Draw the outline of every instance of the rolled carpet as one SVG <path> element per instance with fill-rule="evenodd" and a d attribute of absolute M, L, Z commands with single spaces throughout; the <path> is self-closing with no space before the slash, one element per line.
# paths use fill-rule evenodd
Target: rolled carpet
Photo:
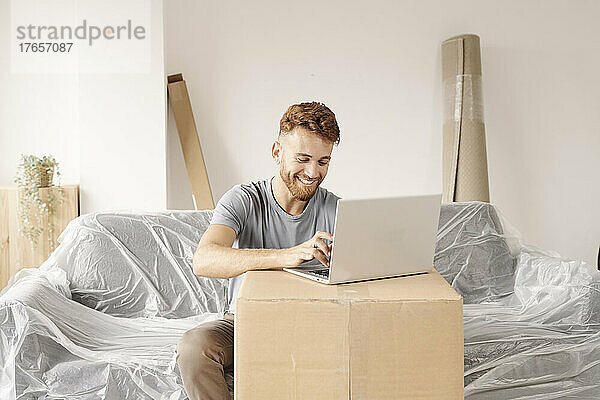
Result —
<path fill-rule="evenodd" d="M 478 35 L 468 34 L 450 38 L 442 43 L 442 69 L 444 93 L 443 156 L 443 202 L 489 201 L 489 189 L 485 133 L 485 126 L 483 120 L 483 104 L 481 88 L 481 66 L 480 41 Z"/>

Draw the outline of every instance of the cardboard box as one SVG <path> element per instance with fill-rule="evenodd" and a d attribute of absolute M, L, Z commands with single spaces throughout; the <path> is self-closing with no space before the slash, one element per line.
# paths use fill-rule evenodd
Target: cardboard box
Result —
<path fill-rule="evenodd" d="M 252 271 L 247 273 L 237 298 L 235 320 L 235 400 L 263 399 L 463 399 L 463 336 L 462 299 L 436 270 L 418 275 L 339 285 L 325 285 L 281 271 Z"/>

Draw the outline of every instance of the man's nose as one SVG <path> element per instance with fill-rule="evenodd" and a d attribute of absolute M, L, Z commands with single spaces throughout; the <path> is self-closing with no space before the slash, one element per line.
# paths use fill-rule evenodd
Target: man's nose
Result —
<path fill-rule="evenodd" d="M 316 166 L 312 163 L 309 163 L 305 168 L 304 173 L 305 171 L 305 173 L 309 179 L 313 179 L 317 177 L 318 175 Z"/>

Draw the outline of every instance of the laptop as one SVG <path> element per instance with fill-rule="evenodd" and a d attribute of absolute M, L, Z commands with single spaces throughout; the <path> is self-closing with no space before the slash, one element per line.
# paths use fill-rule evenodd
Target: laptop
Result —
<path fill-rule="evenodd" d="M 433 260 L 440 212 L 441 194 L 371 199 L 340 199 L 337 204 L 335 225 L 329 269 L 317 260 L 308 261 L 295 268 L 283 268 L 288 272 L 326 284 L 335 284 L 392 277 L 426 272 L 433 269 Z"/>

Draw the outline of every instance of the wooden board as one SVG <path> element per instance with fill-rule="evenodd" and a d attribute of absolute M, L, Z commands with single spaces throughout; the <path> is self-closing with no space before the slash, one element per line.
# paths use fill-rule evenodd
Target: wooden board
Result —
<path fill-rule="evenodd" d="M 37 245 L 32 245 L 30 241 L 19 233 L 20 224 L 18 213 L 19 202 L 18 197 L 18 191 L 16 186 L 0 186 L 0 226 L 0 238 L 2 245 L 0 251 L 0 288 L 5 286 L 9 278 L 24 266 L 37 267 L 45 261 L 58 244 L 57 238 L 64 230 L 70 221 L 79 216 L 79 185 L 63 185 L 63 203 L 56 211 L 51 220 L 54 225 L 54 232 L 50 235 L 46 230 L 39 236 Z M 58 197 L 59 193 L 56 187 L 40 189 L 40 198 L 45 199 L 51 191 Z M 54 238 L 54 246 L 50 247 L 49 237 Z M 45 227 L 48 221 L 48 217 L 44 217 L 42 221 Z"/>
<path fill-rule="evenodd" d="M 8 198 L 9 191 L 0 189 L 0 288 L 4 287 L 8 281 L 9 277 L 9 267 L 10 258 L 9 237 Z"/>
<path fill-rule="evenodd" d="M 182 73 L 168 76 L 168 92 L 170 101 L 173 111 L 183 153 L 189 180 L 190 180 L 194 201 L 195 208 L 199 210 L 208 209 L 214 209 L 214 201 L 198 135 L 186 84 L 182 77 Z"/>

